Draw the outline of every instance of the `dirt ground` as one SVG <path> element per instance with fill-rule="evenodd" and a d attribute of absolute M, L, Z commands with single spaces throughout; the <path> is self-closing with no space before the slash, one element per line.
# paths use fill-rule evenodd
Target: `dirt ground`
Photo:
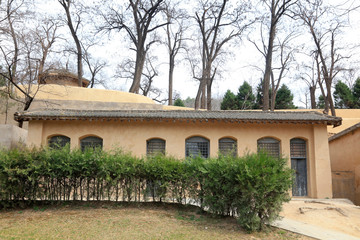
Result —
<path fill-rule="evenodd" d="M 256 232 L 249 234 L 242 230 L 234 218 L 215 218 L 207 214 L 199 213 L 199 207 L 189 206 L 181 206 L 177 204 L 155 203 L 131 204 L 120 204 L 104 202 L 81 202 L 63 205 L 41 205 L 23 209 L 0 210 L 0 239 L 47 239 L 115 239 L 148 240 L 161 239 L 184 240 L 190 239 L 197 240 L 208 239 L 271 240 L 308 240 L 311 238 L 276 228 L 271 228 L 264 232 Z"/>
<path fill-rule="evenodd" d="M 345 199 L 294 199 L 284 205 L 283 210 L 280 215 L 289 219 L 306 223 L 321 227 L 322 228 L 340 232 L 354 236 L 360 237 L 360 207 L 353 204 L 349 201 Z"/>

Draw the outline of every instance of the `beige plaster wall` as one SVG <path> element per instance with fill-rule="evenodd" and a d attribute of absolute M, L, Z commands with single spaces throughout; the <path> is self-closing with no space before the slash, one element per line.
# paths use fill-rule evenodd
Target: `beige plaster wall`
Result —
<path fill-rule="evenodd" d="M 0 127 L 0 148 L 7 148 L 7 149 L 16 147 L 20 145 L 24 145 L 26 144 L 27 136 L 27 130 L 18 127 L 13 125 L 5 125 L 1 124 Z"/>
<path fill-rule="evenodd" d="M 290 152 L 290 140 L 293 138 L 301 138 L 307 140 L 308 146 L 308 188 L 309 196 L 321 198 L 328 197 L 332 197 L 330 162 L 329 157 L 329 151 L 327 141 L 326 125 L 312 125 L 270 124 L 246 124 L 215 122 L 199 122 L 185 121 L 181 122 L 151 121 L 110 121 L 31 121 L 29 127 L 29 132 L 28 145 L 47 145 L 47 139 L 52 136 L 58 134 L 65 135 L 71 138 L 71 148 L 79 147 L 80 139 L 86 136 L 93 135 L 103 138 L 103 145 L 105 150 L 117 147 L 130 151 L 138 156 L 146 155 L 146 140 L 153 138 L 160 138 L 166 140 L 166 152 L 169 154 L 179 158 L 185 158 L 185 139 L 194 136 L 201 136 L 210 140 L 210 156 L 216 156 L 218 152 L 218 139 L 225 137 L 237 138 L 239 155 L 257 151 L 257 140 L 264 137 L 274 137 L 281 141 L 281 149 L 283 156 L 289 158 Z"/>
<path fill-rule="evenodd" d="M 345 135 L 334 140 L 329 142 L 330 153 L 331 163 L 331 170 L 334 172 L 339 172 L 340 176 L 343 171 L 345 175 L 347 171 L 353 173 L 354 179 L 355 195 L 354 200 L 357 205 L 360 205 L 360 144 L 360 129 L 357 129 Z M 349 196 L 353 195 L 353 193 L 348 193 Z"/>
<path fill-rule="evenodd" d="M 312 152 L 314 155 L 313 159 L 317 160 L 310 163 L 315 165 L 311 168 L 315 170 L 312 174 L 312 179 L 317 179 L 311 183 L 316 185 L 316 189 L 314 194 L 319 198 L 332 198 L 332 185 L 331 170 L 329 150 L 328 137 L 327 130 L 325 125 L 313 125 L 313 144 L 310 146 L 314 148 Z"/>

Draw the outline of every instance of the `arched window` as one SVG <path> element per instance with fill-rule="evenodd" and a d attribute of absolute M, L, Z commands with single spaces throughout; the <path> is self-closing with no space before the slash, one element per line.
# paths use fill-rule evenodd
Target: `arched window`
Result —
<path fill-rule="evenodd" d="M 306 141 L 304 140 L 299 138 L 295 138 L 290 140 L 290 148 L 291 164 L 291 168 L 294 170 L 295 174 L 294 185 L 293 183 L 292 194 L 294 196 L 307 196 L 307 153 L 306 148 L 307 150 Z"/>
<path fill-rule="evenodd" d="M 263 138 L 258 140 L 257 143 L 258 148 L 258 152 L 263 151 L 267 153 L 267 154 L 276 158 L 280 158 L 280 141 L 277 140 L 273 138 L 267 137 L 268 138 Z"/>
<path fill-rule="evenodd" d="M 302 139 L 296 138 L 290 140 L 291 158 L 299 158 L 303 159 L 304 157 L 306 160 L 306 141 Z"/>
<path fill-rule="evenodd" d="M 202 137 L 193 137 L 186 139 L 186 157 L 190 157 L 191 156 L 195 157 L 196 156 L 200 156 L 204 158 L 208 158 L 209 156 L 209 140 L 206 139 Z"/>
<path fill-rule="evenodd" d="M 147 140 L 147 155 L 158 154 L 158 153 L 165 154 L 165 140 L 155 138 L 153 139 Z"/>
<path fill-rule="evenodd" d="M 220 139 L 219 140 L 219 153 L 223 155 L 230 155 L 236 157 L 237 155 L 237 141 L 231 138 L 222 138 Z"/>
<path fill-rule="evenodd" d="M 55 135 L 57 136 L 52 136 L 52 137 L 48 139 L 48 145 L 50 148 L 57 149 L 62 148 L 66 146 L 66 144 L 70 144 L 70 138 L 66 136 L 60 135 Z"/>
<path fill-rule="evenodd" d="M 103 139 L 98 137 L 93 136 L 89 136 L 82 139 L 80 141 L 81 150 L 83 151 L 87 148 L 94 148 L 92 149 L 98 148 L 102 149 L 103 145 Z"/>

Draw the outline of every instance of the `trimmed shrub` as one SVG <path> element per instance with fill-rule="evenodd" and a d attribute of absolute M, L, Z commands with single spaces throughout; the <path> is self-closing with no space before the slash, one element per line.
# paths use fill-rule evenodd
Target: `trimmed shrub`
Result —
<path fill-rule="evenodd" d="M 160 154 L 150 156 L 146 158 L 138 158 L 120 151 L 106 152 L 97 149 L 71 150 L 68 146 L 61 149 L 40 149 L 6 150 L 0 151 L 0 207 L 8 207 L 15 206 L 22 202 L 28 204 L 37 200 L 56 201 L 83 200 L 90 201 L 122 201 L 127 202 L 160 201 L 197 204 L 203 209 L 215 215 L 228 215 L 236 217 L 243 228 L 249 231 L 261 230 L 269 223 L 277 218 L 281 209 L 282 203 L 290 199 L 288 193 L 292 185 L 292 172 L 288 167 L 285 159 L 275 159 L 263 154 L 250 154 L 240 158 L 229 156 L 221 156 L 217 158 L 205 159 L 199 157 L 182 160 Z"/>
<path fill-rule="evenodd" d="M 236 166 L 240 168 L 236 171 L 236 185 L 239 189 L 242 196 L 234 201 L 234 207 L 237 213 L 240 225 L 249 231 L 260 230 L 265 226 L 278 218 L 283 203 L 290 200 L 289 191 L 292 185 L 293 172 L 287 165 L 287 160 L 283 158 L 279 159 L 270 157 L 265 154 L 260 153 L 245 156 L 242 163 Z"/>

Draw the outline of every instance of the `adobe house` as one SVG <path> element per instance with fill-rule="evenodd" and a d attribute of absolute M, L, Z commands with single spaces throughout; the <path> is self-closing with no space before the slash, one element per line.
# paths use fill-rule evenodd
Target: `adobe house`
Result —
<path fill-rule="evenodd" d="M 329 144 L 331 163 L 332 174 L 333 190 L 333 198 L 348 198 L 357 205 L 360 205 L 360 149 L 359 145 L 360 141 L 360 123 L 359 123 L 347 128 L 340 132 L 334 135 L 329 138 Z"/>
<path fill-rule="evenodd" d="M 296 170 L 295 184 L 292 192 L 293 196 L 305 196 L 315 198 L 332 198 L 331 174 L 327 127 L 341 125 L 341 118 L 328 116 L 317 112 L 307 111 L 279 111 L 273 112 L 251 111 L 195 111 L 191 109 L 160 105 L 148 98 L 140 95 L 124 92 L 110 90 L 81 88 L 74 84 L 77 80 L 74 76 L 69 77 L 69 81 L 58 81 L 58 73 L 50 77 L 55 81 L 44 79 L 33 103 L 28 111 L 15 113 L 15 120 L 21 120 L 28 121 L 28 128 L 27 145 L 32 146 L 53 146 L 69 144 L 71 148 L 100 147 L 107 151 L 113 148 L 121 148 L 138 156 L 142 156 L 156 152 L 164 152 L 179 158 L 197 155 L 204 157 L 216 157 L 219 153 L 226 154 L 242 155 L 263 150 L 275 157 L 283 156 L 289 159 L 289 166 Z"/>
<path fill-rule="evenodd" d="M 110 106 L 125 107 L 121 110 L 100 109 L 107 103 L 92 101 L 85 105 L 83 100 L 78 100 L 77 104 L 73 105 L 73 109 L 47 108 L 33 109 L 26 112 L 19 112 L 15 114 L 15 119 L 29 121 L 28 144 L 38 146 L 52 144 L 56 142 L 62 144 L 70 143 L 71 148 L 83 148 L 87 146 L 98 146 L 106 150 L 119 147 L 139 156 L 161 151 L 179 158 L 199 154 L 204 157 L 215 157 L 219 153 L 227 153 L 232 150 L 239 155 L 264 149 L 272 155 L 277 157 L 281 155 L 289 158 L 289 164 L 297 171 L 296 182 L 293 192 L 293 196 L 306 196 L 316 198 L 332 197 L 331 176 L 327 129 L 328 125 L 338 125 L 342 122 L 340 118 L 327 116 L 314 112 L 273 112 L 251 111 L 205 111 L 183 110 L 164 110 L 168 107 L 138 101 L 138 103 L 122 102 L 108 102 Z M 63 106 L 68 106 L 69 100 L 64 100 Z M 129 94 L 134 98 L 142 97 L 134 94 Z M 79 97 L 82 91 L 73 92 Z M 112 99 L 110 90 L 106 95 Z M 72 93 L 71 86 L 66 92 Z M 84 106 L 92 106 L 85 110 Z M 92 100 L 97 99 L 94 94 Z M 82 89 L 96 91 L 95 89 Z"/>

